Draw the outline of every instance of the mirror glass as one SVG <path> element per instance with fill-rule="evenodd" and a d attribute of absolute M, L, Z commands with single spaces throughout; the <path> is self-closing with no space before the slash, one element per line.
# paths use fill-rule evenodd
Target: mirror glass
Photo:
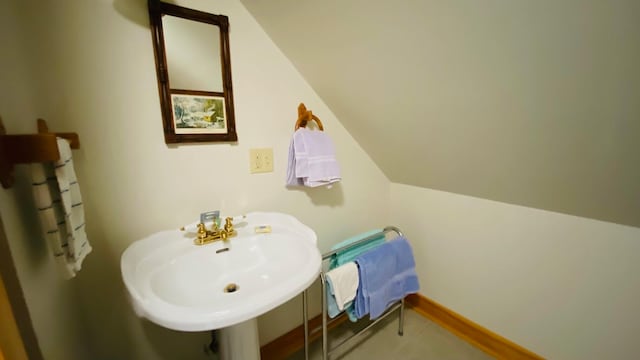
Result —
<path fill-rule="evenodd" d="M 154 0 L 148 0 L 157 76 L 162 115 L 165 143 L 228 141 L 237 141 L 233 103 L 228 29 L 229 25 L 228 17 L 204 12 Z"/>
<path fill-rule="evenodd" d="M 169 79 L 170 87 L 178 89 L 196 89 L 206 91 L 223 92 L 222 75 L 222 68 L 220 52 L 220 31 L 218 27 L 208 24 L 184 19 L 172 16 L 163 16 L 162 22 Z"/>

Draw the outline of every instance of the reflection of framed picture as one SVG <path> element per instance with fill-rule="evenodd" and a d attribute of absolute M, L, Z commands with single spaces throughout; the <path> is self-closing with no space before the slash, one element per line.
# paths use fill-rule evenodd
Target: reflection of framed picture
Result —
<path fill-rule="evenodd" d="M 222 92 L 200 91 L 176 89 L 169 89 L 168 93 L 162 94 L 166 99 L 167 106 L 163 106 L 163 119 L 165 138 L 165 143 L 213 142 L 220 142 L 237 141 L 234 118 L 230 115 L 230 103 Z"/>
<path fill-rule="evenodd" d="M 171 102 L 173 123 L 176 134 L 226 134 L 228 131 L 224 97 L 220 96 L 195 95 L 183 94 L 171 94 Z"/>

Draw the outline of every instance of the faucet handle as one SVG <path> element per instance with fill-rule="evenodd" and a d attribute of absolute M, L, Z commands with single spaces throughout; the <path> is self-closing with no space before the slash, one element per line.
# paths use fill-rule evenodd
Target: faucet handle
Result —
<path fill-rule="evenodd" d="M 224 228 L 227 232 L 232 232 L 233 230 L 233 225 L 232 221 L 233 219 L 232 217 L 228 217 L 225 219 L 225 223 Z"/>
<path fill-rule="evenodd" d="M 198 236 L 196 237 L 200 240 L 202 240 L 206 238 L 207 237 L 207 233 L 205 227 L 205 226 L 202 222 L 197 225 L 198 227 L 198 232 L 197 230 Z"/>
<path fill-rule="evenodd" d="M 223 232 L 225 232 L 227 237 L 235 237 L 237 234 L 236 230 L 234 229 L 232 221 L 233 221 L 233 218 L 232 217 L 228 217 L 225 219 L 225 223 Z"/>

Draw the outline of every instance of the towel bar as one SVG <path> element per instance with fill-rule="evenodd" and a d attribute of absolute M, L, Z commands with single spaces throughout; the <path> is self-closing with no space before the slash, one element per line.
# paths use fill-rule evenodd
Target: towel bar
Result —
<path fill-rule="evenodd" d="M 363 329 L 352 335 L 330 349 L 328 339 L 328 326 L 329 322 L 327 318 L 326 280 L 324 270 L 320 274 L 322 296 L 321 300 L 322 312 L 322 359 L 327 360 L 331 353 L 357 337 L 372 327 L 392 313 L 399 309 L 399 316 L 398 335 L 403 336 L 404 318 L 404 298 L 389 306 L 383 314 L 374 320 Z M 381 231 L 363 238 L 349 244 L 325 253 L 321 256 L 323 261 L 327 260 L 337 253 L 357 246 L 380 237 L 380 235 L 385 235 L 390 232 L 394 232 L 400 237 L 404 235 L 396 226 L 387 226 Z M 303 310 L 305 359 L 308 360 L 308 341 L 309 337 L 308 320 L 308 307 L 307 303 L 308 299 L 307 289 L 303 293 Z"/>
<path fill-rule="evenodd" d="M 6 135 L 6 131 L 0 118 L 0 182 L 4 188 L 9 188 L 13 183 L 12 171 L 15 164 L 20 164 L 55 161 L 59 159 L 58 146 L 57 148 L 56 137 L 61 137 L 68 140 L 72 149 L 79 149 L 79 136 L 75 133 L 50 133 L 46 123 L 43 119 L 37 119 L 38 134 L 16 135 Z"/>
<path fill-rule="evenodd" d="M 309 110 L 308 111 L 304 103 L 300 103 L 298 107 L 298 118 L 295 125 L 295 130 L 297 130 L 301 127 L 306 127 L 307 123 L 312 120 L 316 122 L 320 131 L 323 131 L 324 129 L 323 125 L 320 119 Z"/>

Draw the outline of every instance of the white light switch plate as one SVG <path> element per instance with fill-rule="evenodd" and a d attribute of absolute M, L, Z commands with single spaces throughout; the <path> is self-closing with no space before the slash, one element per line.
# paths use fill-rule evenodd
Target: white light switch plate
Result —
<path fill-rule="evenodd" d="M 250 173 L 258 173 L 273 172 L 273 148 L 261 148 L 259 149 L 250 149 Z"/>

